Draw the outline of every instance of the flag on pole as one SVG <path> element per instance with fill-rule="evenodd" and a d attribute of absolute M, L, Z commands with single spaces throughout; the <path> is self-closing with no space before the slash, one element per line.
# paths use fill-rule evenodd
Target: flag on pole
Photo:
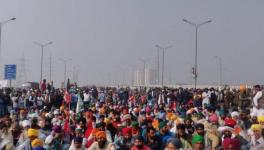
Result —
<path fill-rule="evenodd" d="M 64 95 L 64 100 L 68 105 L 71 101 L 71 96 L 67 90 L 65 90 Z"/>
<path fill-rule="evenodd" d="M 76 109 L 76 115 L 77 113 L 78 115 L 79 111 L 80 113 L 83 108 L 83 101 L 79 93 L 78 96 L 78 97 Z"/>

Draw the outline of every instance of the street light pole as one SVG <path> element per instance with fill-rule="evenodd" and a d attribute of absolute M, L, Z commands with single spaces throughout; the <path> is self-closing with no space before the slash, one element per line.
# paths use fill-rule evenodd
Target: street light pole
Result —
<path fill-rule="evenodd" d="M 146 64 L 147 60 L 145 59 L 139 59 L 139 62 L 140 60 L 143 64 L 143 85 L 146 86 L 146 81 L 144 80 L 146 80 L 145 76 L 146 68 Z"/>
<path fill-rule="evenodd" d="M 51 42 L 51 41 L 45 44 L 42 44 L 34 41 L 33 44 L 37 45 L 41 47 L 41 63 L 40 76 L 40 82 L 42 82 L 43 67 L 43 52 L 44 54 L 43 50 L 44 52 L 44 47 L 45 47 L 52 44 L 54 42 Z"/>
<path fill-rule="evenodd" d="M 157 48 L 157 82 L 156 82 L 158 86 L 159 84 L 160 80 L 159 76 L 160 72 L 159 68 L 160 70 L 159 57 L 159 48 Z"/>
<path fill-rule="evenodd" d="M 195 27 L 196 32 L 196 36 L 195 49 L 195 65 L 194 72 L 195 86 L 195 90 L 197 85 L 198 69 L 197 57 L 198 41 L 198 28 L 203 25 L 209 23 L 213 21 L 211 20 L 209 20 L 199 24 L 197 24 L 187 20 L 188 19 L 183 19 L 183 21 Z"/>
<path fill-rule="evenodd" d="M 13 21 L 17 19 L 15 18 L 11 18 L 11 19 L 4 21 L 0 22 L 0 60 L 1 58 L 1 54 L 2 50 L 1 52 L 2 48 L 1 50 L 2 44 L 2 39 L 1 41 L 2 37 L 1 39 L 2 35 L 2 26 L 7 23 L 11 21 Z M 0 62 L 0 66 L 1 68 L 1 64 Z"/>
<path fill-rule="evenodd" d="M 219 60 L 219 86 L 222 86 L 223 85 L 222 80 L 222 58 L 218 56 L 215 56 L 215 58 Z"/>
<path fill-rule="evenodd" d="M 162 47 L 158 45 L 156 45 L 156 47 L 161 49 L 162 51 L 162 75 L 161 79 L 162 77 L 161 82 L 162 87 L 164 84 L 164 65 L 165 57 L 164 59 L 165 55 L 165 50 L 170 49 L 168 48 L 172 48 L 172 46 L 171 45 L 166 47 Z"/>
<path fill-rule="evenodd" d="M 66 74 L 67 66 L 67 62 L 71 61 L 73 59 L 68 58 L 70 59 L 64 59 L 60 58 L 59 60 L 63 62 L 64 64 L 64 86 L 66 89 Z"/>

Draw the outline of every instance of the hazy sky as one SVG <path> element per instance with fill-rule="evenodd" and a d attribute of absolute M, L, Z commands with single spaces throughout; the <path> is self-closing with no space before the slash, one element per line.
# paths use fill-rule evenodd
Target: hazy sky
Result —
<path fill-rule="evenodd" d="M 138 58 L 151 58 L 147 65 L 155 68 L 157 52 L 156 44 L 163 46 L 174 45 L 165 54 L 165 82 L 180 83 L 191 83 L 190 69 L 194 61 L 195 39 L 195 29 L 181 20 L 185 18 L 196 23 L 200 23 L 212 18 L 212 23 L 199 27 L 198 50 L 198 83 L 203 84 L 218 83 L 219 75 L 219 65 L 214 56 L 220 56 L 223 60 L 223 79 L 225 83 L 234 84 L 246 83 L 250 84 L 263 83 L 264 71 L 263 67 L 264 47 L 264 0 L 153 0 L 0 0 L 0 21 L 4 21 L 16 16 L 15 21 L 2 25 L 2 46 L 1 50 L 2 64 L 15 63 L 19 65 L 23 52 L 25 53 L 27 79 L 33 81 L 40 80 L 40 47 L 33 45 L 32 41 L 43 43 L 53 41 L 53 44 L 45 48 L 43 74 L 45 78 L 49 78 L 49 55 L 53 55 L 53 67 L 52 78 L 57 85 L 63 80 L 63 63 L 57 59 L 62 58 L 73 58 L 68 67 L 67 75 L 72 79 L 74 66 L 80 70 L 78 78 L 80 84 L 105 83 L 121 82 L 124 75 L 127 84 L 131 82 L 131 70 L 143 67 Z"/>

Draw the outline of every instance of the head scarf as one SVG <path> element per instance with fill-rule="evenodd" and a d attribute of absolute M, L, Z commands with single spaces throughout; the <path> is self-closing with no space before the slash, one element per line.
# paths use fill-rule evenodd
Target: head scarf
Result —
<path fill-rule="evenodd" d="M 258 124 L 254 124 L 251 126 L 251 130 L 256 130 L 261 131 L 262 129 L 262 125 Z"/>
<path fill-rule="evenodd" d="M 99 131 L 97 132 L 96 133 L 96 138 L 105 138 L 106 140 L 106 133 L 103 131 Z"/>
<path fill-rule="evenodd" d="M 181 141 L 176 138 L 170 138 L 167 140 L 167 144 L 171 143 L 172 144 L 178 149 L 182 147 L 182 145 Z"/>
<path fill-rule="evenodd" d="M 61 133 L 62 131 L 62 130 L 61 126 L 54 126 L 53 129 L 54 132 L 57 133 Z"/>
<path fill-rule="evenodd" d="M 235 124 L 236 126 L 236 121 L 232 119 L 228 118 L 226 118 L 225 121 L 225 125 L 230 127 L 234 128 Z"/>
<path fill-rule="evenodd" d="M 214 114 L 209 117 L 209 121 L 212 123 L 217 123 L 218 121 L 218 116 L 215 114 Z"/>
<path fill-rule="evenodd" d="M 23 120 L 22 125 L 23 128 L 28 127 L 32 126 L 31 125 L 31 122 L 28 120 Z"/>
<path fill-rule="evenodd" d="M 130 128 L 123 128 L 122 131 L 123 136 L 130 135 L 132 134 L 132 129 Z"/>
<path fill-rule="evenodd" d="M 96 134 L 99 130 L 97 128 L 93 128 L 92 131 L 92 135 L 95 135 L 96 137 Z"/>
<path fill-rule="evenodd" d="M 264 122 L 264 116 L 260 116 L 259 115 L 258 120 L 259 123 Z"/>
<path fill-rule="evenodd" d="M 228 126 L 222 126 L 218 128 L 218 130 L 221 134 L 222 133 L 227 130 L 232 132 L 233 130 L 234 132 L 234 128 L 232 128 Z"/>
<path fill-rule="evenodd" d="M 159 129 L 161 129 L 167 125 L 167 122 L 163 121 L 164 122 L 160 122 L 159 125 Z"/>
<path fill-rule="evenodd" d="M 31 144 L 33 148 L 38 147 L 38 146 L 43 147 L 44 143 L 43 141 L 39 139 L 36 139 L 32 141 Z"/>
<path fill-rule="evenodd" d="M 27 131 L 28 137 L 29 137 L 33 136 L 38 137 L 39 133 L 39 131 L 35 129 L 32 128 L 28 129 L 28 133 Z"/>
<path fill-rule="evenodd" d="M 236 111 L 235 111 L 231 113 L 231 117 L 234 118 L 236 115 L 238 118 L 239 114 L 237 111 Z"/>
<path fill-rule="evenodd" d="M 42 146 L 38 146 L 32 149 L 33 150 L 47 150 L 42 147 Z"/>
<path fill-rule="evenodd" d="M 193 136 L 192 139 L 192 145 L 194 145 L 199 142 L 205 143 L 204 142 L 204 137 L 198 134 L 197 134 Z"/>

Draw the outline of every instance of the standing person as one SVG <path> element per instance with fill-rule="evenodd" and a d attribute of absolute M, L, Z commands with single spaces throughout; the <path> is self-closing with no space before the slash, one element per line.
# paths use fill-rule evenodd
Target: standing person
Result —
<path fill-rule="evenodd" d="M 1 90 L 0 93 L 0 118 L 1 118 L 7 114 L 7 106 L 6 108 L 7 104 L 6 102 L 3 94 Z"/>
<path fill-rule="evenodd" d="M 46 79 L 43 79 L 42 83 L 41 81 L 41 88 L 40 86 L 41 90 L 41 93 L 45 93 L 47 88 L 46 81 Z"/>
<path fill-rule="evenodd" d="M 18 111 L 19 105 L 19 100 L 18 102 L 19 98 L 18 100 L 18 94 L 16 93 L 10 95 L 12 101 L 13 107 L 14 110 L 17 111 Z"/>
<path fill-rule="evenodd" d="M 257 116 L 261 116 L 264 115 L 264 98 L 263 93 L 260 87 L 260 85 L 255 85 L 254 88 L 254 94 L 255 92 L 253 99 L 253 107 L 252 114 L 257 114 Z"/>

